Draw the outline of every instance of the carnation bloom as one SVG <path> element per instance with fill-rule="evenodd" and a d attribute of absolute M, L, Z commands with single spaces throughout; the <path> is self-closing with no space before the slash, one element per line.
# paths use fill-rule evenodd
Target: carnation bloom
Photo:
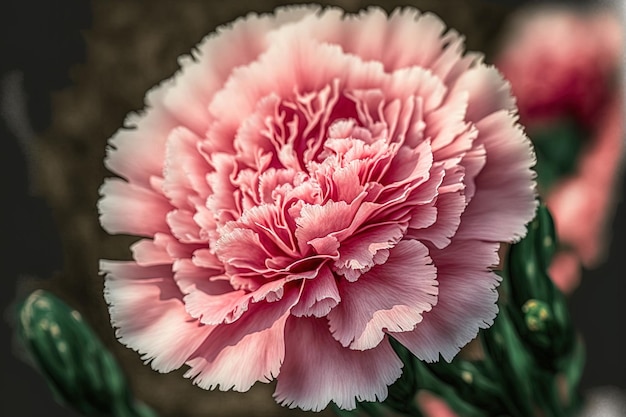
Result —
<path fill-rule="evenodd" d="M 331 401 L 348 410 L 358 402 L 384 400 L 388 388 L 401 374 L 402 363 L 389 343 L 392 336 L 423 361 L 449 360 L 495 318 L 498 278 L 491 268 L 498 263 L 498 242 L 521 238 L 536 209 L 532 147 L 516 121 L 516 110 L 506 83 L 494 68 L 484 65 L 479 54 L 463 54 L 463 39 L 434 16 L 411 9 L 397 10 L 389 16 L 377 7 L 353 16 L 337 8 L 285 7 L 270 15 L 250 15 L 208 37 L 182 63 L 181 73 L 147 93 L 145 113 L 131 116 L 111 140 L 105 165 L 122 178 L 107 178 L 101 188 L 100 219 L 105 231 L 145 237 L 132 246 L 133 262 L 102 261 L 101 269 L 106 275 L 105 295 L 118 337 L 162 373 L 188 365 L 187 376 L 202 388 L 247 391 L 255 382 L 277 380 L 275 398 L 281 405 L 319 411 Z"/>
<path fill-rule="evenodd" d="M 558 181 L 544 196 L 554 217 L 557 234 L 563 246 L 552 263 L 550 273 L 556 284 L 565 292 L 571 292 L 577 285 L 580 278 L 580 264 L 589 267 L 597 266 L 606 252 L 607 232 L 606 221 L 610 219 L 615 208 L 614 198 L 624 147 L 623 101 L 620 77 L 623 42 L 623 27 L 618 18 L 608 10 L 601 9 L 584 12 L 561 6 L 552 6 L 526 9 L 514 18 L 508 36 L 496 61 L 498 67 L 510 82 L 517 101 L 522 122 L 530 130 L 564 119 L 575 119 L 579 127 L 589 133 L 574 172 Z"/>
<path fill-rule="evenodd" d="M 501 53 L 497 60 L 497 66 L 511 83 L 513 92 L 516 98 L 522 123 L 534 123 L 560 117 L 566 114 L 576 118 L 585 125 L 595 125 L 605 103 L 615 91 L 614 87 L 622 54 L 622 25 L 619 19 L 606 10 L 582 12 L 566 7 L 553 5 L 527 9 L 515 16 L 512 22 Z"/>

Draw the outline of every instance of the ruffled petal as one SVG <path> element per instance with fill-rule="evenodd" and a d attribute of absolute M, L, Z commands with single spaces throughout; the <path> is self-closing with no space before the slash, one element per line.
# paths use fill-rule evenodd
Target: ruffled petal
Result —
<path fill-rule="evenodd" d="M 387 262 L 389 255 L 389 249 L 393 248 L 402 238 L 407 225 L 403 225 L 395 223 L 377 225 L 354 235 L 349 238 L 341 245 L 339 258 L 334 262 L 333 266 L 335 271 L 349 281 L 356 281 L 358 277 L 365 273 L 375 266 Z"/>
<path fill-rule="evenodd" d="M 330 335 L 325 318 L 301 318 L 289 317 L 285 329 L 285 354 L 274 396 L 277 402 L 291 408 L 299 407 L 304 410 L 321 411 L 332 401 L 343 409 L 354 409 L 357 401 L 383 401 L 387 396 L 388 388 L 401 374 L 402 363 L 386 340 L 379 344 L 376 348 L 363 351 L 350 350 L 345 348 Z"/>
<path fill-rule="evenodd" d="M 454 241 L 443 250 L 431 250 L 430 254 L 437 269 L 438 297 L 436 308 L 425 313 L 422 321 L 411 331 L 389 333 L 421 360 L 432 362 L 439 361 L 440 354 L 449 363 L 463 346 L 473 339 L 481 328 L 486 328 L 491 325 L 498 311 L 496 302 L 498 298 L 496 288 L 500 279 L 496 274 L 488 269 L 489 265 L 498 265 L 498 243 L 475 241 Z"/>
<path fill-rule="evenodd" d="M 165 166 L 163 172 L 164 180 L 162 186 L 164 193 L 175 207 L 186 209 L 194 209 L 197 203 L 203 204 L 209 194 L 210 189 L 207 183 L 206 174 L 211 168 L 198 149 L 200 138 L 186 128 L 178 127 L 171 132 L 167 141 L 166 150 Z"/>
<path fill-rule="evenodd" d="M 147 92 L 145 100 L 146 110 L 142 113 L 129 114 L 124 123 L 124 128 L 120 129 L 109 141 L 105 163 L 106 167 L 111 171 L 133 183 L 145 187 L 149 187 L 151 177 L 162 176 L 163 162 L 166 141 L 170 131 L 176 126 L 176 121 L 162 106 L 163 95 L 171 82 L 167 81 Z"/>
<path fill-rule="evenodd" d="M 309 316 L 322 317 L 327 315 L 329 311 L 337 305 L 341 300 L 335 277 L 329 267 L 322 267 L 314 278 L 303 282 L 303 292 L 297 304 L 292 308 L 291 313 L 296 316 Z"/>
<path fill-rule="evenodd" d="M 190 356 L 209 334 L 211 329 L 189 316 L 185 310 L 181 293 L 173 280 L 170 266 L 156 266 L 142 267 L 133 262 L 101 261 L 100 267 L 101 273 L 105 274 L 105 298 L 108 304 L 113 326 L 117 328 L 116 335 L 122 343 L 142 354 L 142 359 L 151 364 L 152 368 L 161 372 L 169 372 L 182 366 Z"/>
<path fill-rule="evenodd" d="M 399 332 L 412 330 L 422 319 L 423 314 L 431 309 L 437 302 L 437 271 L 430 258 L 426 247 L 417 240 L 403 240 L 392 250 L 386 263 L 377 266 L 364 275 L 356 282 L 340 281 L 339 286 L 342 302 L 328 314 L 331 334 L 344 346 L 360 350 L 370 349 L 378 345 L 383 340 L 385 331 Z"/>
<path fill-rule="evenodd" d="M 162 196 L 149 189 L 116 178 L 107 178 L 99 191 L 102 198 L 98 203 L 98 208 L 100 215 L 100 222 L 102 226 L 108 233 L 115 234 L 122 233 L 150 237 L 159 232 L 168 233 L 169 228 L 165 220 L 167 214 L 172 208 L 168 201 Z"/>
<path fill-rule="evenodd" d="M 477 142 L 485 147 L 486 159 L 484 167 L 475 178 L 476 189 L 474 197 L 464 213 L 457 235 L 461 239 L 476 239 L 505 242 L 517 241 L 526 234 L 525 225 L 533 219 L 537 207 L 536 194 L 535 173 L 532 169 L 535 163 L 535 158 L 531 143 L 520 126 L 515 124 L 515 118 L 508 111 L 500 111 L 485 118 L 476 124 L 480 133 Z"/>
<path fill-rule="evenodd" d="M 191 360 L 186 363 L 191 367 L 183 376 L 193 379 L 193 383 L 204 389 L 213 389 L 217 387 L 222 391 L 233 390 L 243 392 L 248 391 L 257 380 L 266 383 L 271 381 L 278 375 L 285 351 L 284 340 L 284 326 L 288 313 L 275 321 L 270 328 L 246 335 L 234 345 L 223 345 L 216 356 L 210 360 L 203 356 L 204 348 L 199 349 Z"/>
<path fill-rule="evenodd" d="M 185 376 L 194 379 L 194 383 L 205 389 L 212 389 L 246 391 L 257 381 L 269 382 L 279 374 L 285 353 L 285 323 L 289 315 L 288 309 L 296 302 L 299 290 L 293 287 L 282 300 L 274 303 L 260 303 L 252 305 L 249 313 L 232 324 L 215 326 L 210 335 L 195 351 L 187 363 L 190 367 Z"/>
<path fill-rule="evenodd" d="M 501 73 L 494 66 L 476 65 L 459 76 L 455 83 L 450 90 L 449 95 L 453 96 L 465 93 L 469 94 L 468 105 L 466 115 L 466 120 L 475 123 L 492 114 L 501 110 L 512 112 L 516 111 L 515 101 L 511 93 L 509 82 L 505 81 Z"/>

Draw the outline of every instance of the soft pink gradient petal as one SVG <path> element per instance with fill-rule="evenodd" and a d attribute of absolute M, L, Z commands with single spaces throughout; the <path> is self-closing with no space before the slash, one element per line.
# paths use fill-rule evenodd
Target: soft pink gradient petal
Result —
<path fill-rule="evenodd" d="M 400 332 L 413 330 L 422 320 L 423 314 L 431 309 L 437 302 L 437 270 L 428 255 L 428 249 L 416 240 L 403 240 L 391 251 L 388 261 L 375 267 L 364 275 L 355 283 L 340 280 L 339 287 L 343 301 L 328 314 L 330 330 L 335 338 L 344 346 L 359 350 L 373 349 L 383 340 L 386 331 Z"/>
<path fill-rule="evenodd" d="M 461 216 L 465 209 L 467 204 L 464 192 L 465 171 L 462 166 L 456 166 L 444 172 L 441 184 L 438 190 L 439 194 L 434 201 L 433 204 L 436 211 L 436 219 L 434 223 L 426 228 L 414 228 L 407 233 L 407 237 L 428 241 L 439 249 L 446 247 L 450 242 L 451 238 L 455 235 L 461 221 Z M 418 210 L 413 216 L 418 216 L 421 214 Z M 418 220 L 411 219 L 414 225 Z"/>
<path fill-rule="evenodd" d="M 476 239 L 507 242 L 513 237 L 516 241 L 526 234 L 526 225 L 534 216 L 537 205 L 534 179 L 536 174 L 532 169 L 535 163 L 535 158 L 531 143 L 520 126 L 515 124 L 515 118 L 508 111 L 499 111 L 484 118 L 476 124 L 479 134 L 477 140 L 479 144 L 484 146 L 487 157 L 484 168 L 475 178 L 476 190 L 471 203 L 464 213 L 457 235 L 461 239 Z"/>
<path fill-rule="evenodd" d="M 382 264 L 388 261 L 389 253 L 389 249 L 393 248 L 402 238 L 407 225 L 395 223 L 390 223 L 366 230 L 352 236 L 342 243 L 340 250 L 340 255 L 333 265 L 335 271 L 340 275 L 344 276 L 346 280 L 352 282 L 357 280 L 359 276 L 368 271 L 376 265 Z"/>
<path fill-rule="evenodd" d="M 341 298 L 334 274 L 328 267 L 322 267 L 315 278 L 304 282 L 302 294 L 297 304 L 291 310 L 292 314 L 299 317 L 306 316 L 324 317 L 336 306 L 340 303 Z"/>
<path fill-rule="evenodd" d="M 161 372 L 169 372 L 182 366 L 196 349 L 210 333 L 211 328 L 202 325 L 186 313 L 181 294 L 172 277 L 171 267 L 167 266 L 142 267 L 133 262 L 124 262 L 102 261 L 99 269 L 105 274 L 105 298 L 108 304 L 112 324 L 117 328 L 116 335 L 121 342 L 139 352 L 144 360 L 151 363 L 152 368 Z"/>
<path fill-rule="evenodd" d="M 362 11 L 357 15 L 344 15 L 343 11 L 336 9 L 330 9 L 320 16 L 311 16 L 301 22 L 301 26 L 318 40 L 340 45 L 346 53 L 354 54 L 365 60 L 381 62 L 388 73 L 398 69 L 415 66 L 432 69 L 435 74 L 447 82 L 452 82 L 475 59 L 473 55 L 468 59 L 463 57 L 462 38 L 455 30 L 447 30 L 443 22 L 436 16 L 431 13 L 424 13 L 412 8 L 396 9 L 389 17 L 383 9 L 374 6 Z M 409 43 L 411 39 L 419 39 L 421 48 L 412 48 Z M 412 53 L 405 53 L 408 48 Z"/>
<path fill-rule="evenodd" d="M 206 241 L 201 235 L 201 229 L 195 220 L 195 212 L 193 211 L 182 209 L 176 209 L 169 212 L 166 217 L 167 223 L 171 231 L 172 235 L 182 243 L 200 244 Z"/>
<path fill-rule="evenodd" d="M 165 152 L 165 145 L 168 134 L 176 126 L 176 122 L 161 105 L 167 82 L 150 90 L 146 95 L 145 99 L 146 109 L 144 113 L 130 114 L 126 119 L 124 123 L 125 128 L 121 129 L 110 139 L 105 164 L 109 170 L 138 185 L 145 187 L 149 186 L 151 177 L 162 175 L 163 163 Z"/>
<path fill-rule="evenodd" d="M 437 248 L 441 249 L 446 247 L 450 242 L 461 222 L 461 216 L 466 207 L 466 203 L 464 195 L 460 192 L 448 193 L 438 196 L 435 204 L 436 210 L 436 221 L 431 226 L 424 229 L 412 230 L 406 235 L 412 238 L 428 241 Z M 419 211 L 416 215 L 420 215 Z"/>
<path fill-rule="evenodd" d="M 288 312 L 297 300 L 299 289 L 290 287 L 282 300 L 271 303 L 258 303 L 251 305 L 249 314 L 243 316 L 235 322 L 227 325 L 205 326 L 212 329 L 210 336 L 191 354 L 187 364 L 191 367 L 184 376 L 194 379 L 194 383 L 206 389 L 218 388 L 222 390 L 234 389 L 238 391 L 246 391 L 257 381 L 269 382 L 279 374 L 286 346 L 284 339 L 285 329 L 285 322 L 289 316 Z"/>
<path fill-rule="evenodd" d="M 291 408 L 299 407 L 304 410 L 321 411 L 332 401 L 342 409 L 354 409 L 357 401 L 383 401 L 387 396 L 387 387 L 401 375 L 402 364 L 386 339 L 373 349 L 358 351 L 345 348 L 331 336 L 325 318 L 298 318 L 290 317 L 285 328 L 285 354 L 274 396 L 277 402 Z"/>
<path fill-rule="evenodd" d="M 470 121 L 475 123 L 492 114 L 501 110 L 506 110 L 512 112 L 516 110 L 515 101 L 511 93 L 510 86 L 504 79 L 501 73 L 493 66 L 476 65 L 462 74 L 454 84 L 449 93 L 451 95 L 468 94 L 468 106 L 465 120 Z"/>
<path fill-rule="evenodd" d="M 320 250 L 319 239 L 323 239 L 332 238 L 335 244 L 333 245 L 335 252 L 339 244 L 332 236 L 333 233 L 345 230 L 350 224 L 354 216 L 354 208 L 350 205 L 342 201 L 336 202 L 330 201 L 323 205 L 305 205 L 300 211 L 299 216 L 296 220 L 297 226 L 295 233 L 297 239 L 301 250 L 305 249 L 306 245 L 310 245 L 317 249 L 317 253 L 328 253 L 328 250 L 323 252 Z"/>
<path fill-rule="evenodd" d="M 131 245 L 131 250 L 133 254 L 133 259 L 141 266 L 168 265 L 172 265 L 174 260 L 167 251 L 166 247 L 158 244 L 155 240 L 149 239 L 143 239 Z"/>
<path fill-rule="evenodd" d="M 285 352 L 284 333 L 285 322 L 289 314 L 287 313 L 273 322 L 269 328 L 245 335 L 237 344 L 220 346 L 218 352 L 215 348 L 211 350 L 211 360 L 207 360 L 203 355 L 204 347 L 200 348 L 187 363 L 191 367 L 183 376 L 193 379 L 193 383 L 204 389 L 211 389 L 218 388 L 224 392 L 231 389 L 241 392 L 249 390 L 253 384 L 259 381 L 267 383 L 273 380 L 279 373 Z M 213 334 L 210 336 L 220 340 L 219 335 Z"/>
<path fill-rule="evenodd" d="M 173 278 L 183 294 L 188 294 L 193 291 L 199 286 L 202 286 L 207 280 L 214 281 L 218 280 L 225 281 L 222 285 L 230 285 L 223 273 L 223 269 L 219 268 L 213 268 L 205 266 L 198 266 L 192 259 L 186 258 L 179 258 L 173 264 L 172 269 L 174 274 Z M 218 288 L 214 288 L 212 293 L 223 293 Z"/>
<path fill-rule="evenodd" d="M 200 138 L 186 128 L 178 127 L 169 135 L 166 146 L 165 166 L 163 170 L 164 181 L 162 187 L 164 193 L 175 207 L 186 209 L 195 209 L 196 205 L 204 204 L 210 190 L 206 181 L 206 173 L 210 167 L 197 148 Z"/>
<path fill-rule="evenodd" d="M 430 362 L 439 361 L 439 354 L 449 363 L 463 346 L 473 339 L 481 328 L 486 328 L 491 325 L 498 311 L 496 303 L 498 296 L 496 289 L 500 278 L 487 267 L 490 265 L 497 266 L 499 242 L 462 241 L 454 241 L 443 250 L 434 250 L 429 253 L 437 269 L 438 294 L 436 307 L 424 314 L 422 322 L 412 331 L 391 333 L 391 335 L 420 359 Z"/>
<path fill-rule="evenodd" d="M 228 324 L 236 321 L 251 308 L 251 304 L 267 299 L 273 301 L 282 298 L 284 290 L 285 280 L 270 281 L 254 291 L 234 290 L 230 284 L 219 277 L 213 277 L 213 279 L 197 280 L 195 284 L 195 288 L 184 297 L 185 307 L 191 316 L 199 319 L 201 323 L 212 325 L 224 323 Z"/>
<path fill-rule="evenodd" d="M 172 208 L 165 198 L 151 190 L 119 179 L 106 179 L 99 191 L 102 198 L 98 203 L 98 208 L 100 215 L 100 222 L 102 226 L 108 233 L 115 234 L 119 233 L 150 237 L 159 232 L 167 233 L 169 229 L 165 221 L 166 215 Z M 150 213 L 149 217 L 145 213 Z"/>

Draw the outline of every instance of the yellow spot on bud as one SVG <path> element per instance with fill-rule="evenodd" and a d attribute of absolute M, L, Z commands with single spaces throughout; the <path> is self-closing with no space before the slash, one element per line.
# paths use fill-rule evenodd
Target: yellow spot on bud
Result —
<path fill-rule="evenodd" d="M 531 331 L 535 331 L 539 329 L 539 324 L 538 320 L 534 317 L 530 317 L 525 321 L 527 321 L 527 325 L 528 327 Z"/>
<path fill-rule="evenodd" d="M 60 327 L 55 323 L 53 323 L 50 327 L 50 332 L 53 337 L 56 337 L 60 335 L 61 331 Z"/>
<path fill-rule="evenodd" d="M 473 382 L 473 375 L 468 371 L 463 371 L 461 374 L 462 379 L 467 383 L 470 384 Z"/>

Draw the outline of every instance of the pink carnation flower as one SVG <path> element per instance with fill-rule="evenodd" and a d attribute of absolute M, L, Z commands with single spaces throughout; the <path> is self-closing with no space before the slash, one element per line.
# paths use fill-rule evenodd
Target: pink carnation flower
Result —
<path fill-rule="evenodd" d="M 131 116 L 111 140 L 105 165 L 122 178 L 105 179 L 99 209 L 105 231 L 146 237 L 132 246 L 134 262 L 102 261 L 101 268 L 106 275 L 105 295 L 118 337 L 163 373 L 188 365 L 186 375 L 202 388 L 247 391 L 255 382 L 277 380 L 275 399 L 283 405 L 321 411 L 331 400 L 344 409 L 355 408 L 355 401 L 383 401 L 389 387 L 401 374 L 402 364 L 388 341 L 392 336 L 425 361 L 451 360 L 462 347 L 492 322 L 497 312 L 497 276 L 491 268 L 498 263 L 499 242 L 521 238 L 536 209 L 532 148 L 516 120 L 514 101 L 500 74 L 474 54 L 463 55 L 463 39 L 454 31 L 447 31 L 439 18 L 410 9 L 397 10 L 390 16 L 376 7 L 353 16 L 335 8 L 283 7 L 271 15 L 250 15 L 206 38 L 182 63 L 180 74 L 147 93 L 145 113 Z"/>
<path fill-rule="evenodd" d="M 534 123 L 569 114 L 587 125 L 595 125 L 607 99 L 615 92 L 614 88 L 619 74 L 618 68 L 622 55 L 622 23 L 608 11 L 582 12 L 566 7 L 554 5 L 527 9 L 515 17 L 505 41 L 505 46 L 497 60 L 497 66 L 511 83 L 523 124 Z"/>

